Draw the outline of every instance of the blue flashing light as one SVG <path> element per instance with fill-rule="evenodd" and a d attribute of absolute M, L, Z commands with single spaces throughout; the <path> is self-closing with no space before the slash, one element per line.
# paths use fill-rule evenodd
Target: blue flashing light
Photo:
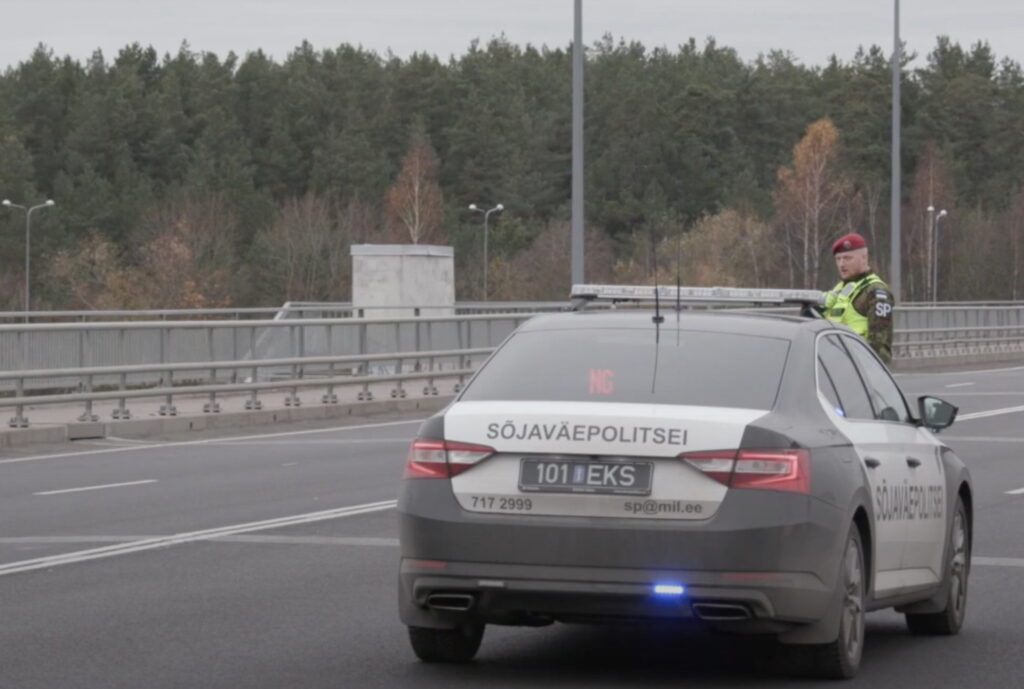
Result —
<path fill-rule="evenodd" d="M 654 594 L 661 596 L 681 596 L 684 594 L 685 590 L 684 586 L 677 584 L 656 584 L 654 587 Z"/>

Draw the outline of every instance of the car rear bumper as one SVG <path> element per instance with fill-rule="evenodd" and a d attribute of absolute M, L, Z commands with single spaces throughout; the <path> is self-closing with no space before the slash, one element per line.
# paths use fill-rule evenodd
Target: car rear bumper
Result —
<path fill-rule="evenodd" d="M 842 547 L 849 529 L 848 517 L 835 507 L 811 497 L 767 491 L 732 490 L 713 518 L 703 521 L 626 520 L 570 517 L 561 518 L 469 513 L 459 507 L 445 482 L 422 481 L 404 491 L 399 506 L 401 554 L 400 605 L 402 620 L 412 626 L 451 627 L 467 619 L 504 624 L 540 624 L 551 621 L 596 621 L 604 619 L 700 619 L 739 630 L 776 632 L 823 618 L 833 601 Z M 685 594 L 677 598 L 654 595 L 653 586 L 666 583 L 683 585 Z M 433 604 L 445 595 L 453 596 L 445 602 L 468 601 L 466 607 Z M 712 619 L 714 610 L 737 619 Z"/>
<path fill-rule="evenodd" d="M 770 572 L 655 571 L 630 569 L 584 568 L 427 561 L 403 558 L 400 571 L 400 615 L 405 625 L 448 628 L 469 620 L 495 624 L 538 625 L 554 622 L 602 622 L 618 620 L 699 620 L 734 631 L 777 633 L 822 618 L 833 596 L 831 588 L 810 572 Z M 656 595 L 655 584 L 679 584 L 685 588 L 681 595 Z"/>

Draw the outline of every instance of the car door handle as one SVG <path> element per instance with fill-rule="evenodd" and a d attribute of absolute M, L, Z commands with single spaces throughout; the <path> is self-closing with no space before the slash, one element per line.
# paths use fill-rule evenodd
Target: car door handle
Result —
<path fill-rule="evenodd" d="M 871 457 L 865 457 L 865 464 L 870 468 L 877 468 L 882 463 L 878 459 Z"/>
<path fill-rule="evenodd" d="M 912 468 L 915 468 L 920 466 L 922 462 L 918 458 L 908 456 L 906 459 L 907 465 Z"/>

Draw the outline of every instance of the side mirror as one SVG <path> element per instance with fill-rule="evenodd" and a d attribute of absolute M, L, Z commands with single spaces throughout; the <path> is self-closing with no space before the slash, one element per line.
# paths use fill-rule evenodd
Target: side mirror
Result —
<path fill-rule="evenodd" d="M 938 398 L 930 396 L 920 396 L 918 402 L 920 424 L 937 432 L 952 425 L 958 412 L 958 407 Z"/>

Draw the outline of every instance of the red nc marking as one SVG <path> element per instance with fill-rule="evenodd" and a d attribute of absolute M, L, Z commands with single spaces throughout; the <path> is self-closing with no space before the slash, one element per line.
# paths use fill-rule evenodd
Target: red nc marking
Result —
<path fill-rule="evenodd" d="M 589 394 L 611 395 L 614 390 L 614 371 L 606 369 L 591 369 L 589 373 Z"/>

